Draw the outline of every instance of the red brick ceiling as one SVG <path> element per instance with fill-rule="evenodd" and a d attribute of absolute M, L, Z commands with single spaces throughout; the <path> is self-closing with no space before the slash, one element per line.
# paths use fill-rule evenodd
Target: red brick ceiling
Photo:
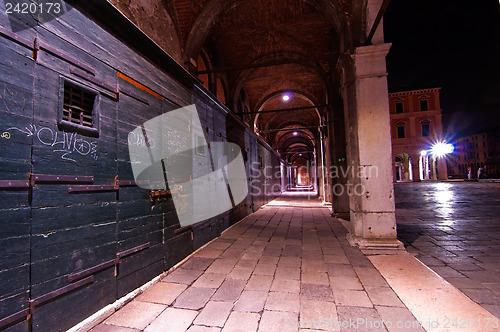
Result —
<path fill-rule="evenodd" d="M 323 79 L 330 74 L 331 68 L 335 65 L 339 41 L 331 19 L 328 18 L 308 1 L 300 0 L 257 0 L 228 2 L 227 0 L 174 0 L 181 43 L 185 44 L 198 15 L 203 12 L 205 6 L 224 1 L 232 5 L 219 13 L 213 13 L 214 24 L 199 25 L 209 30 L 203 48 L 210 55 L 213 68 L 230 68 L 220 75 L 226 78 L 228 89 L 229 108 L 235 108 L 231 102 L 236 102 L 231 94 L 240 91 L 236 87 L 242 87 L 248 97 L 249 110 L 253 111 L 302 106 L 311 106 L 311 102 L 292 98 L 288 103 L 284 103 L 278 98 L 260 108 L 272 95 L 285 90 L 292 90 L 307 96 L 316 104 L 325 104 L 327 97 L 325 87 L 329 84 Z M 263 114 L 257 123 L 260 130 L 282 128 L 292 125 L 301 126 L 319 126 L 319 119 L 315 110 L 306 110 Z M 318 61 L 287 64 L 248 70 L 234 69 L 260 61 L 265 57 L 273 58 L 273 61 L 279 60 L 283 54 L 291 55 L 296 58 L 306 58 L 323 59 Z M 298 137 L 283 138 L 280 136 L 291 136 L 284 133 L 275 132 L 265 136 L 272 145 L 279 141 L 281 147 L 288 145 Z M 311 132 L 300 131 L 300 135 L 310 141 Z"/>

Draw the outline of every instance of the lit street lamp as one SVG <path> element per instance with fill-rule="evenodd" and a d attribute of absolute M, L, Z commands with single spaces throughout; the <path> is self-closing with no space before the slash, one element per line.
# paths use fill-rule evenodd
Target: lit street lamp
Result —
<path fill-rule="evenodd" d="M 452 153 L 454 151 L 454 147 L 451 143 L 446 143 L 446 141 L 441 141 L 436 143 L 432 146 L 430 150 L 432 155 L 437 158 L 443 157 L 448 154 Z"/>

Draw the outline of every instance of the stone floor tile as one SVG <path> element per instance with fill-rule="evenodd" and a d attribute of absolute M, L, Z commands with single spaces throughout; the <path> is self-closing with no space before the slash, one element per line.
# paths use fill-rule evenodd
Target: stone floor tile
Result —
<path fill-rule="evenodd" d="M 223 250 L 217 249 L 213 249 L 206 247 L 194 253 L 193 257 L 200 257 L 216 259 L 217 258 L 222 254 Z"/>
<path fill-rule="evenodd" d="M 330 283 L 328 276 L 326 272 L 308 271 L 303 271 L 303 272 L 301 276 L 301 282 L 307 284 L 314 284 L 329 285 Z"/>
<path fill-rule="evenodd" d="M 323 285 L 307 284 L 301 283 L 301 290 L 300 295 L 301 299 L 306 300 L 332 301 L 334 300 L 333 294 L 331 289 L 329 285 Z"/>
<path fill-rule="evenodd" d="M 294 280 L 300 280 L 300 277 L 301 271 L 299 268 L 283 267 L 278 267 L 276 270 L 275 274 L 275 278 L 281 279 Z"/>
<path fill-rule="evenodd" d="M 343 254 L 335 255 L 330 255 L 325 254 L 323 257 L 324 261 L 328 264 L 330 263 L 345 264 L 349 264 L 349 261 L 343 252 L 341 253 Z"/>
<path fill-rule="evenodd" d="M 500 305 L 491 305 L 485 304 L 481 306 L 483 307 L 498 318 L 500 319 Z"/>
<path fill-rule="evenodd" d="M 305 259 L 319 259 L 323 260 L 323 253 L 319 247 L 317 250 L 303 250 L 302 254 L 302 258 Z"/>
<path fill-rule="evenodd" d="M 215 293 L 216 289 L 214 288 L 210 288 L 190 287 L 179 296 L 174 303 L 173 306 L 177 308 L 189 309 L 198 310 L 202 308 L 207 303 L 211 296 Z"/>
<path fill-rule="evenodd" d="M 185 332 L 219 332 L 222 330 L 219 328 L 213 327 L 209 327 L 197 325 L 193 325 Z"/>
<path fill-rule="evenodd" d="M 172 272 L 162 279 L 162 281 L 166 282 L 179 283 L 189 285 L 195 281 L 203 272 L 202 270 L 195 270 L 185 269 L 181 267 L 182 268 L 178 268 Z"/>
<path fill-rule="evenodd" d="M 346 289 L 359 290 L 363 290 L 363 287 L 360 282 L 357 276 L 348 276 L 340 275 L 338 276 L 334 275 L 329 277 L 330 281 L 331 288 L 332 288 L 334 292 L 338 289 Z"/>
<path fill-rule="evenodd" d="M 260 317 L 257 313 L 248 313 L 233 311 L 230 315 L 222 331 L 223 332 L 256 332 L 259 324 Z"/>
<path fill-rule="evenodd" d="M 279 311 L 270 311 L 264 310 L 259 325 L 258 332 L 297 332 L 299 324 L 298 317 L 298 313 L 287 312 Z"/>
<path fill-rule="evenodd" d="M 486 289 L 472 289 L 462 288 L 461 291 L 470 298 L 477 303 L 481 304 L 496 305 L 500 305 L 500 298 L 497 293 L 494 292 L 489 289 L 485 288 Z"/>
<path fill-rule="evenodd" d="M 445 266 L 446 264 L 441 260 L 437 258 L 431 256 L 428 256 L 424 257 L 417 257 L 418 261 L 419 260 L 426 265 L 430 267 L 437 266 Z"/>
<path fill-rule="evenodd" d="M 277 265 L 279 260 L 279 257 L 267 256 L 262 256 L 259 260 L 259 264 L 268 265 Z"/>
<path fill-rule="evenodd" d="M 265 291 L 269 291 L 273 281 L 273 277 L 272 276 L 252 275 L 245 287 L 246 290 Z"/>
<path fill-rule="evenodd" d="M 276 292 L 284 292 L 300 294 L 300 281 L 296 280 L 279 279 L 275 278 L 273 281 L 272 285 L 270 290 Z"/>
<path fill-rule="evenodd" d="M 461 277 L 450 277 L 446 278 L 446 280 L 456 287 L 460 289 L 463 288 L 486 288 L 483 284 L 476 280 L 463 276 Z"/>
<path fill-rule="evenodd" d="M 443 267 L 439 266 L 432 266 L 431 269 L 444 278 L 451 277 L 461 277 L 464 275 L 462 274 L 450 267 L 446 266 Z"/>
<path fill-rule="evenodd" d="M 184 269 L 201 270 L 203 271 L 207 269 L 209 265 L 213 263 L 215 259 L 211 258 L 197 257 L 192 257 L 186 261 L 181 267 Z"/>
<path fill-rule="evenodd" d="M 489 289 L 495 293 L 499 295 L 500 295 L 500 283 L 484 283 L 483 286 Z"/>
<path fill-rule="evenodd" d="M 230 248 L 225 250 L 219 257 L 222 258 L 233 258 L 240 259 L 244 252 L 244 249 L 232 248 L 231 246 Z"/>
<path fill-rule="evenodd" d="M 336 309 L 335 303 L 326 301 L 301 300 L 300 307 L 300 329 L 312 329 L 334 331 L 339 331 L 339 328 L 334 325 L 338 321 L 338 317 Z"/>
<path fill-rule="evenodd" d="M 237 262 L 236 267 L 251 269 L 254 269 L 258 262 L 258 258 L 250 259 L 246 259 L 242 258 Z"/>
<path fill-rule="evenodd" d="M 265 310 L 281 311 L 294 312 L 298 313 L 300 309 L 300 299 L 299 294 L 292 293 L 276 292 L 269 292 L 265 306 Z"/>
<path fill-rule="evenodd" d="M 500 283 L 500 274 L 492 273 L 490 272 L 492 271 L 463 271 L 463 273 L 462 274 L 474 280 L 476 280 L 482 283 Z"/>
<path fill-rule="evenodd" d="M 374 305 L 386 306 L 397 307 L 405 307 L 404 305 L 394 291 L 389 287 L 379 287 L 365 286 L 365 290 L 369 297 L 371 301 Z"/>
<path fill-rule="evenodd" d="M 351 265 L 347 264 L 341 264 L 336 263 L 332 264 L 326 264 L 328 274 L 331 276 L 356 276 L 355 270 L 354 269 Z"/>
<path fill-rule="evenodd" d="M 233 279 L 248 280 L 254 270 L 248 268 L 236 267 L 225 277 L 228 279 Z"/>
<path fill-rule="evenodd" d="M 233 306 L 233 302 L 221 302 L 209 301 L 206 305 L 201 311 L 194 321 L 194 324 L 199 325 L 211 326 L 216 327 L 223 327 L 230 313 Z"/>
<path fill-rule="evenodd" d="M 302 259 L 302 271 L 321 272 L 325 272 L 327 271 L 327 267 L 324 261 L 320 255 L 321 259 Z"/>
<path fill-rule="evenodd" d="M 272 276 L 274 275 L 276 269 L 276 265 L 274 264 L 264 264 L 260 262 L 256 265 L 256 266 L 253 272 L 253 274 L 257 275 Z"/>
<path fill-rule="evenodd" d="M 263 291 L 244 290 L 237 301 L 234 306 L 234 311 L 251 312 L 255 312 L 257 313 L 263 310 L 269 292 Z"/>
<path fill-rule="evenodd" d="M 140 332 L 141 330 L 130 328 L 122 327 L 113 325 L 105 324 L 101 324 L 91 329 L 90 332 Z"/>
<path fill-rule="evenodd" d="M 263 257 L 267 256 L 274 257 L 275 257 L 279 258 L 281 254 L 281 249 L 266 249 L 263 253 Z"/>
<path fill-rule="evenodd" d="M 358 267 L 354 267 L 354 268 L 359 279 L 363 286 L 388 286 L 387 282 L 385 280 L 375 268 Z"/>
<path fill-rule="evenodd" d="M 211 300 L 218 301 L 235 302 L 239 297 L 245 286 L 246 282 L 247 281 L 235 279 L 226 279 L 213 296 Z"/>
<path fill-rule="evenodd" d="M 340 289 L 335 291 L 334 295 L 335 301 L 337 305 L 356 307 L 366 307 L 370 308 L 373 307 L 373 304 L 365 291 L 355 290 L 351 290 L 347 289 L 341 290 Z"/>
<path fill-rule="evenodd" d="M 230 272 L 233 268 L 238 260 L 234 258 L 219 258 L 221 259 L 216 259 L 208 268 L 205 273 L 212 273 L 229 274 Z"/>
<path fill-rule="evenodd" d="M 140 295 L 137 298 L 138 301 L 157 303 L 161 304 L 170 305 L 187 287 L 187 285 L 174 283 L 162 282 L 158 282 L 150 287 Z"/>
<path fill-rule="evenodd" d="M 160 314 L 143 332 L 178 332 L 187 330 L 192 323 L 194 319 L 198 314 L 198 312 L 193 310 L 189 310 L 173 308 L 168 308 Z"/>
<path fill-rule="evenodd" d="M 205 273 L 197 279 L 193 284 L 193 287 L 212 288 L 218 288 L 222 283 L 225 280 L 226 274 L 218 273 Z"/>
<path fill-rule="evenodd" d="M 384 306 L 376 306 L 375 308 L 383 321 L 386 327 L 389 332 L 403 331 L 414 332 L 425 332 L 425 330 L 420 322 L 418 322 L 411 312 L 405 307 L 399 307 L 399 308 Z"/>
<path fill-rule="evenodd" d="M 161 312 L 165 310 L 166 306 L 152 303 L 136 301 L 132 301 L 106 319 L 104 323 L 114 325 L 142 330 L 152 322 Z"/>
<path fill-rule="evenodd" d="M 354 307 L 342 306 L 337 306 L 337 311 L 339 319 L 338 323 L 340 327 L 342 332 L 363 332 L 382 331 L 386 331 L 385 327 L 380 316 L 377 311 L 373 308 Z"/>
<path fill-rule="evenodd" d="M 219 250 L 224 250 L 228 248 L 235 241 L 229 242 L 226 240 L 225 242 L 223 238 L 218 238 L 208 245 L 208 248 L 214 250 L 212 249 Z"/>
<path fill-rule="evenodd" d="M 301 267 L 302 259 L 299 257 L 291 257 L 293 256 L 283 257 L 284 256 L 280 257 L 278 264 L 279 267 L 284 267 L 299 268 Z"/>
<path fill-rule="evenodd" d="M 282 250 L 282 257 L 301 257 L 302 251 L 302 247 L 301 249 L 300 245 L 285 245 L 285 246 Z"/>

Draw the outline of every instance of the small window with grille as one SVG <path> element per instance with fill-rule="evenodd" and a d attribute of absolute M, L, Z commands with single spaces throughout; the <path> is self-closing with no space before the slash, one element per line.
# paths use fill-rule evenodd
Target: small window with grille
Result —
<path fill-rule="evenodd" d="M 59 125 L 67 129 L 77 131 L 83 134 L 93 135 L 98 134 L 98 120 L 99 120 L 97 107 L 99 98 L 99 94 L 95 91 L 64 79 L 61 80 L 60 95 Z"/>
<path fill-rule="evenodd" d="M 64 90 L 64 98 L 62 119 L 85 127 L 93 128 L 93 111 L 96 94 L 85 90 L 72 84 L 65 83 Z"/>

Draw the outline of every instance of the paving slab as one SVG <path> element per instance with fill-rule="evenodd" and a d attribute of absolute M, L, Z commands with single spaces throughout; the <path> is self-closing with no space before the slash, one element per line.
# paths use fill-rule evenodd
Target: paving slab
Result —
<path fill-rule="evenodd" d="M 173 271 L 93 329 L 96 332 L 169 331 L 181 332 L 228 331 L 260 332 L 285 331 L 422 331 L 419 325 L 400 330 L 397 324 L 390 325 L 389 321 L 413 322 L 421 318 L 418 314 L 419 309 L 412 306 L 413 300 L 408 300 L 389 277 L 380 272 L 379 262 L 373 261 L 385 255 L 366 256 L 356 247 L 351 247 L 346 240 L 347 230 L 341 221 L 330 216 L 331 211 L 317 200 L 293 195 L 285 195 L 229 228 L 216 240 L 194 254 Z M 497 269 L 491 245 L 477 257 L 455 254 L 465 241 L 473 241 L 476 249 L 484 245 L 482 237 L 464 236 L 456 241 L 445 224 L 435 231 L 430 226 L 418 235 L 424 238 L 416 242 L 419 247 L 407 246 L 420 253 L 427 248 L 432 252 L 423 255 L 430 263 L 448 273 L 468 296 L 483 302 L 483 307 L 492 312 L 500 313 L 500 304 L 495 301 L 500 289 L 500 279 L 486 270 Z M 429 289 L 435 298 L 442 291 L 430 282 Z M 462 296 L 474 305 L 478 305 L 454 288 Z M 406 279 L 406 283 L 415 286 L 413 279 Z M 426 268 L 433 276 L 438 275 Z M 414 262 L 421 263 L 409 255 Z M 441 246 L 439 241 L 447 241 Z"/>

